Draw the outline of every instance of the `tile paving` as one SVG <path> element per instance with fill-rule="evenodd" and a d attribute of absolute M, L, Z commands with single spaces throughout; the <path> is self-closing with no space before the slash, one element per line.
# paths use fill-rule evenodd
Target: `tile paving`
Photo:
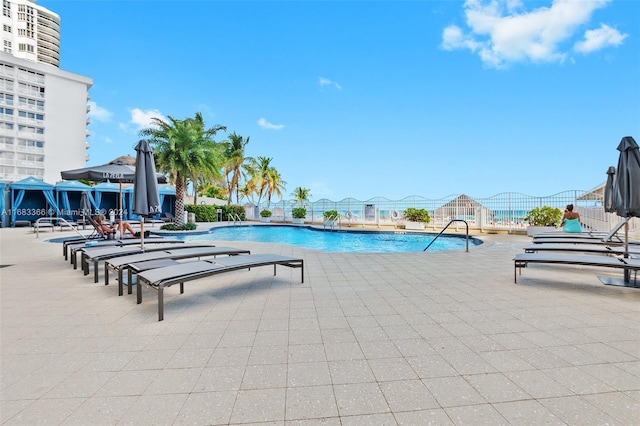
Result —
<path fill-rule="evenodd" d="M 165 320 L 158 323 L 155 298 L 150 292 L 138 306 L 133 295 L 117 296 L 117 286 L 97 283 L 63 261 L 59 244 L 48 243 L 21 228 L 0 229 L 0 265 L 12 265 L 0 268 L 0 424 L 121 425 L 187 425 L 244 424 L 284 425 L 567 424 L 640 424 L 640 290 L 602 286 L 596 275 L 611 272 L 589 268 L 536 265 L 525 269 L 514 285 L 512 257 L 531 240 L 523 235 L 482 235 L 486 243 L 469 251 L 391 254 L 324 253 L 286 245 L 230 242 L 218 243 L 268 253 L 300 256 L 305 259 L 305 283 L 299 284 L 299 271 L 279 269 L 275 278 L 268 268 L 239 271 L 185 284 L 185 294 L 172 287 L 165 292 Z"/>

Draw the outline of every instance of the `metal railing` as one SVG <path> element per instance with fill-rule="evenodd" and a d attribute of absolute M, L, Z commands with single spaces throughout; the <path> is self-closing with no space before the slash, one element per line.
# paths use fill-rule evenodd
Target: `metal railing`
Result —
<path fill-rule="evenodd" d="M 233 222 L 234 226 L 238 224 L 242 224 L 242 220 L 241 216 L 237 214 L 229 213 L 228 215 L 228 219 L 231 219 Z"/>
<path fill-rule="evenodd" d="M 36 234 L 36 238 L 39 238 L 39 230 L 44 227 L 51 228 L 53 233 L 55 230 L 55 226 L 66 227 L 74 231 L 82 237 L 86 237 L 78 231 L 76 222 L 70 223 L 65 219 L 61 217 L 51 217 L 53 218 L 46 217 L 42 217 L 37 219 L 34 223 L 34 231 Z"/>
<path fill-rule="evenodd" d="M 466 252 L 469 252 L 469 227 L 468 223 L 464 220 L 460 219 L 453 219 L 443 228 L 425 248 L 423 251 L 427 251 L 427 250 L 446 230 L 452 223 L 457 222 L 464 222 L 466 226 Z"/>
<path fill-rule="evenodd" d="M 574 204 L 575 209 L 581 216 L 583 226 L 595 230 L 608 231 L 622 219 L 603 210 L 603 193 L 596 191 L 569 190 L 545 197 L 530 196 L 522 193 L 507 192 L 484 198 L 473 198 L 464 194 L 452 195 L 438 199 L 428 199 L 417 195 L 398 200 L 392 200 L 382 197 L 377 197 L 367 200 L 348 198 L 338 201 L 326 199 L 306 203 L 307 214 L 306 223 L 323 223 L 323 215 L 325 211 L 332 210 L 338 211 L 342 225 L 347 221 L 347 212 L 350 212 L 349 226 L 397 227 L 403 224 L 402 213 L 410 207 L 428 210 L 431 220 L 427 226 L 434 231 L 441 229 L 454 219 L 466 220 L 470 229 L 482 231 L 526 232 L 528 224 L 525 219 L 528 211 L 536 207 L 549 206 L 564 210 L 567 204 Z M 258 212 L 265 208 L 273 211 L 273 217 L 281 218 L 285 221 L 291 218 L 291 209 L 299 206 L 299 202 L 292 200 L 283 200 L 276 203 L 263 203 L 258 206 L 250 204 L 245 205 L 248 220 L 258 220 Z M 636 218 L 630 221 L 630 232 L 634 234 L 640 233 L 640 219 Z"/>

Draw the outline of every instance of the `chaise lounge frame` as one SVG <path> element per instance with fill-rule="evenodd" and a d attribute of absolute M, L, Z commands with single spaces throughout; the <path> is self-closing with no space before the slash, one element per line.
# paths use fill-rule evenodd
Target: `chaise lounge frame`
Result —
<path fill-rule="evenodd" d="M 634 280 L 634 284 L 628 287 L 638 287 L 637 273 L 640 268 L 640 259 L 626 258 L 612 256 L 594 255 L 582 255 L 558 253 L 520 253 L 514 257 L 514 283 L 517 283 L 518 272 L 521 275 L 522 268 L 526 268 L 531 263 L 574 265 L 598 267 L 622 269 L 631 272 L 635 273 Z"/>
<path fill-rule="evenodd" d="M 146 270 L 172 265 L 178 260 L 208 257 L 214 257 L 224 255 L 231 256 L 251 254 L 250 250 L 227 247 L 210 246 L 202 247 L 181 246 L 173 249 L 154 252 L 148 252 L 114 258 L 105 260 L 104 267 L 105 285 L 109 285 L 109 278 L 110 272 L 116 273 L 118 282 L 119 296 L 123 296 L 124 278 L 124 273 L 127 272 L 127 279 L 128 293 L 132 294 L 133 279 L 133 275 Z"/>
<path fill-rule="evenodd" d="M 273 266 L 275 277 L 277 265 L 301 269 L 301 283 L 304 283 L 304 259 L 272 254 L 253 254 L 255 255 L 232 256 L 225 258 L 187 262 L 162 268 L 154 269 L 139 273 L 136 285 L 138 304 L 142 303 L 142 286 L 147 287 L 157 293 L 158 307 L 158 321 L 162 321 L 164 317 L 164 289 L 176 284 L 180 284 L 180 294 L 184 294 L 184 283 L 190 281 L 228 272 L 263 266 Z"/>

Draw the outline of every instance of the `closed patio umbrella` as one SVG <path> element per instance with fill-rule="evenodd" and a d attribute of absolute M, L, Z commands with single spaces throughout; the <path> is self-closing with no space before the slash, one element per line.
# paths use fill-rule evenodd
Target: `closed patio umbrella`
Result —
<path fill-rule="evenodd" d="M 620 152 L 618 164 L 613 182 L 612 199 L 612 204 L 613 210 L 619 216 L 625 218 L 640 217 L 640 148 L 632 136 L 625 136 L 621 141 L 617 148 Z M 628 221 L 625 225 L 625 235 L 624 258 L 629 258 L 628 227 Z M 624 275 L 624 283 L 620 284 L 613 282 L 608 282 L 607 284 L 630 286 L 630 271 L 625 268 Z"/>
<path fill-rule="evenodd" d="M 604 190 L 604 208 L 605 212 L 615 213 L 614 197 L 614 182 L 616 170 L 614 166 L 610 166 L 607 171 L 607 179 Z"/>
<path fill-rule="evenodd" d="M 622 217 L 640 217 L 640 150 L 638 145 L 632 136 L 625 136 L 621 141 L 617 148 L 620 153 L 614 187 L 618 189 L 614 193 L 619 197 L 615 202 L 616 213 Z"/>
<path fill-rule="evenodd" d="M 155 162 L 152 150 L 147 140 L 140 140 L 136 148 L 136 169 L 134 185 L 134 191 L 133 212 L 142 217 L 141 226 L 141 248 L 144 249 L 144 217 L 152 216 L 161 212 L 160 198 L 157 185 Z"/>

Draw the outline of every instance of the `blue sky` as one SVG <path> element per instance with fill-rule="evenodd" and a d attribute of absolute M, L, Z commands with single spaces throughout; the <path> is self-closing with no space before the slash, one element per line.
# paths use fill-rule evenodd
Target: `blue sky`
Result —
<path fill-rule="evenodd" d="M 139 132 L 153 116 L 183 119 L 201 112 L 208 125 L 224 124 L 229 132 L 217 134 L 220 141 L 232 132 L 251 138 L 246 155 L 270 157 L 287 184 L 286 199 L 297 185 L 311 189 L 312 201 L 352 197 L 364 200 L 377 196 L 398 199 L 413 195 L 435 198 L 464 193 L 477 198 L 511 191 L 536 196 L 551 195 L 564 190 L 588 190 L 605 181 L 608 166 L 617 164 L 617 146 L 624 135 L 640 140 L 640 4 L 636 0 L 444 1 L 85 1 L 40 0 L 39 4 L 61 16 L 61 69 L 93 78 L 89 164 L 101 164 L 133 151 Z"/>

